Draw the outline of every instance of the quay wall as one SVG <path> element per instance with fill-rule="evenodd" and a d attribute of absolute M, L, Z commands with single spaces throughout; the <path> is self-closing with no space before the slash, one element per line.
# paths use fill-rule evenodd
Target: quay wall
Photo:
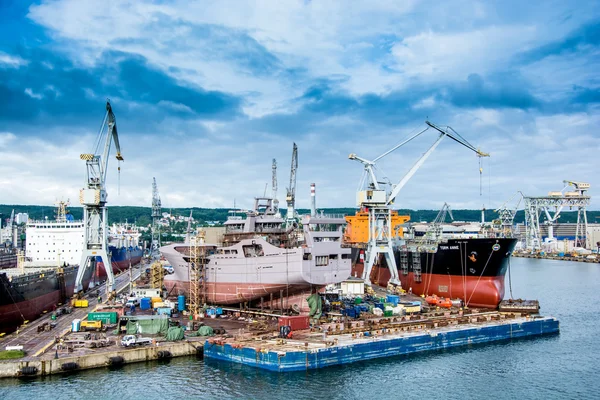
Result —
<path fill-rule="evenodd" d="M 72 363 L 77 363 L 77 370 L 105 367 L 109 365 L 109 361 L 111 357 L 123 357 L 123 364 L 146 361 L 155 360 L 162 358 L 159 353 L 168 351 L 171 357 L 194 355 L 203 348 L 202 342 L 195 342 L 181 341 L 183 342 L 161 343 L 157 346 L 148 346 L 129 349 L 120 348 L 119 350 L 98 351 L 98 353 L 54 359 L 42 360 L 43 359 L 28 358 L 21 360 L 9 360 L 0 362 L 0 378 L 15 377 L 22 376 L 21 371 L 26 367 L 35 367 L 37 370 L 35 374 L 29 376 L 42 376 L 66 372 L 62 368 L 63 364 Z"/>

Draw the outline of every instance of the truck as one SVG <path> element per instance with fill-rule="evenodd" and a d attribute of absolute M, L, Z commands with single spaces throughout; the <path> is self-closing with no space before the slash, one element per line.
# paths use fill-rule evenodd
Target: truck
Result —
<path fill-rule="evenodd" d="M 102 321 L 100 320 L 82 320 L 80 324 L 80 330 L 85 331 L 89 330 L 93 330 L 100 331 L 102 328 Z"/>
<path fill-rule="evenodd" d="M 135 335 L 125 335 L 121 340 L 121 345 L 125 347 L 126 347 L 151 344 L 153 339 L 149 338 L 139 337 Z"/>

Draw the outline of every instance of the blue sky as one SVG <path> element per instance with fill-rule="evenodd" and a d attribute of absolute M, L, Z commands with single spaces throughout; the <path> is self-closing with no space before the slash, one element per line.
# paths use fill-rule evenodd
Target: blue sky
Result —
<path fill-rule="evenodd" d="M 103 1 L 64 0 L 33 2 L 0 0 L 0 184 L 2 203 L 51 204 L 57 199 L 77 200 L 86 169 L 78 154 L 90 152 L 103 116 L 105 99 L 110 97 L 117 120 L 123 156 L 120 179 L 114 158 L 110 160 L 108 182 L 110 205 L 151 205 L 151 177 L 156 177 L 164 206 L 228 207 L 234 204 L 250 208 L 253 196 L 262 195 L 271 178 L 271 158 L 278 159 L 279 198 L 284 201 L 293 142 L 299 147 L 297 206 L 308 207 L 310 183 L 316 182 L 319 207 L 353 207 L 362 166 L 347 159 L 350 152 L 372 160 L 430 120 L 439 125 L 449 125 L 476 146 L 492 155 L 484 160 L 481 181 L 478 160 L 474 153 L 450 140 L 445 140 L 404 188 L 395 204 L 400 208 L 439 209 L 446 201 L 453 208 L 496 208 L 519 190 L 532 197 L 563 188 L 563 179 L 591 182 L 593 198 L 600 188 L 598 155 L 600 148 L 600 10 L 599 1 L 549 1 L 543 2 L 501 1 L 286 1 Z M 430 131 L 380 161 L 381 176 L 396 183 L 437 137 Z"/>

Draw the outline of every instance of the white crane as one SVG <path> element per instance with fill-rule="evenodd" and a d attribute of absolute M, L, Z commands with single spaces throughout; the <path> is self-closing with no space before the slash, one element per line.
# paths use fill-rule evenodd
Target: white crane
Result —
<path fill-rule="evenodd" d="M 364 165 L 364 172 L 361 181 L 363 188 L 357 192 L 357 203 L 360 208 L 368 210 L 369 216 L 369 241 L 367 247 L 365 265 L 362 277 L 366 284 L 370 284 L 370 274 L 373 266 L 380 255 L 384 255 L 391 275 L 389 283 L 396 285 L 400 285 L 398 272 L 393 254 L 391 212 L 391 206 L 401 190 L 440 143 L 443 138 L 447 136 L 475 152 L 480 157 L 490 156 L 489 154 L 481 152 L 469 143 L 449 126 L 445 130 L 426 120 L 427 127 L 405 140 L 371 161 L 353 154 L 349 154 L 349 159 L 358 161 Z M 375 173 L 376 162 L 417 137 L 429 129 L 433 128 L 439 132 L 438 138 L 428 150 L 423 154 L 389 194 L 381 187 Z"/>
<path fill-rule="evenodd" d="M 117 161 L 123 161 L 120 149 L 115 116 L 108 100 L 106 105 L 106 113 L 99 132 L 95 150 L 93 154 L 81 154 L 80 158 L 86 162 L 87 172 L 86 187 L 80 190 L 80 202 L 83 206 L 85 231 L 84 238 L 84 245 L 75 283 L 75 294 L 79 293 L 83 288 L 82 284 L 84 274 L 87 268 L 95 266 L 98 256 L 103 261 L 107 276 L 107 283 L 106 288 L 108 293 L 112 293 L 114 289 L 114 279 L 110 257 L 107 252 L 108 242 L 106 176 L 112 140 L 116 149 L 116 157 Z M 99 149 L 104 139 L 104 145 L 101 156 Z M 107 128 L 105 138 L 104 131 L 106 126 Z"/>
<path fill-rule="evenodd" d="M 298 166 L 298 157 L 297 146 L 294 142 L 291 164 L 290 179 L 289 187 L 287 189 L 287 193 L 286 198 L 287 206 L 286 225 L 289 227 L 294 223 L 295 219 L 295 202 L 296 180 L 296 174 Z"/>

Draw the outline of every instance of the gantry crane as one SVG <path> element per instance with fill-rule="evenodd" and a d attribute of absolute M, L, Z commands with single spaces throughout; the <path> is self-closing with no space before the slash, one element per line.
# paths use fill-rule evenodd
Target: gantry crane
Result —
<path fill-rule="evenodd" d="M 364 170 L 361 182 L 362 190 L 357 191 L 357 205 L 362 209 L 369 212 L 369 240 L 367 247 L 365 265 L 362 277 L 366 284 L 370 285 L 370 274 L 373 266 L 381 254 L 385 257 L 391 276 L 389 282 L 394 285 L 400 285 L 399 277 L 393 252 L 391 213 L 391 206 L 401 190 L 440 143 L 443 138 L 447 136 L 473 151 L 480 157 L 486 157 L 490 155 L 482 152 L 473 146 L 449 126 L 445 130 L 426 120 L 427 127 L 405 140 L 371 161 L 353 154 L 349 154 L 349 159 L 358 161 L 363 164 Z M 440 133 L 433 145 L 423 154 L 389 194 L 382 188 L 375 174 L 376 162 L 420 135 L 431 128 L 436 130 Z"/>
<path fill-rule="evenodd" d="M 96 147 L 93 154 L 81 154 L 80 158 L 86 162 L 87 172 L 86 187 L 80 190 L 80 202 L 83 206 L 85 231 L 84 236 L 84 246 L 81 261 L 78 268 L 74 290 L 76 294 L 83 290 L 82 284 L 85 271 L 89 267 L 94 267 L 99 256 L 103 261 L 107 276 L 107 283 L 106 287 L 107 293 L 112 293 L 114 289 L 114 279 L 110 257 L 107 252 L 108 242 L 106 176 L 112 140 L 116 149 L 116 158 L 119 162 L 123 160 L 120 149 L 115 116 L 109 101 L 106 102 L 106 113 L 97 138 Z M 104 138 L 104 144 L 101 155 L 99 149 Z M 106 127 L 106 137 L 103 136 Z"/>
<path fill-rule="evenodd" d="M 293 146 L 293 150 L 291 164 L 290 179 L 290 183 L 287 189 L 287 193 L 286 198 L 287 206 L 286 225 L 289 227 L 294 223 L 295 219 L 295 202 L 296 180 L 296 174 L 298 166 L 298 157 L 297 146 L 294 142 Z"/>

